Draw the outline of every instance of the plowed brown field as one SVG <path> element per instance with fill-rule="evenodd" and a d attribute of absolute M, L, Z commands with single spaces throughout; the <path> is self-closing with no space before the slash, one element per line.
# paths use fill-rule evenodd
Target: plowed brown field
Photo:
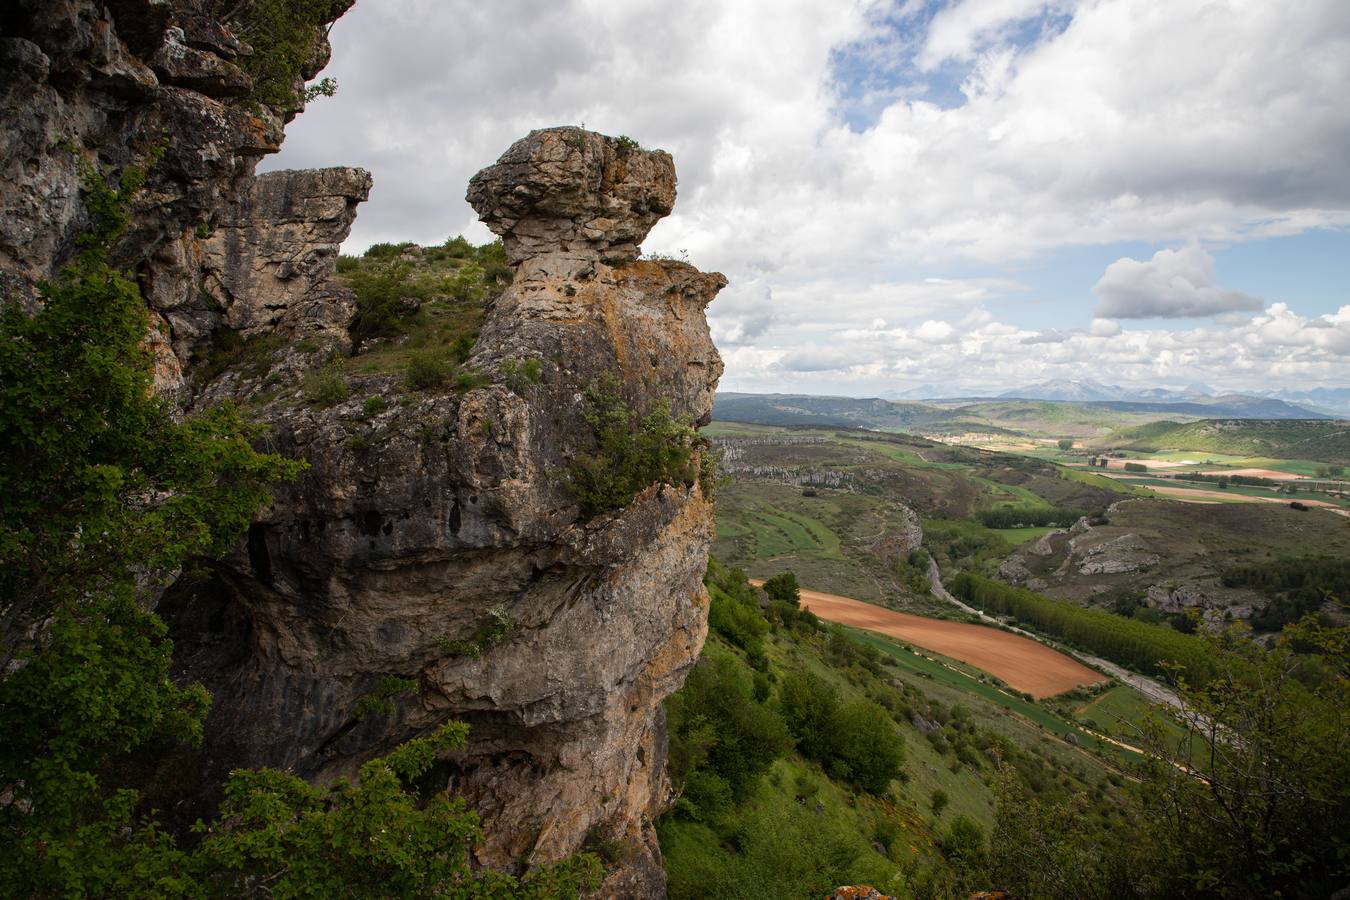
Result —
<path fill-rule="evenodd" d="M 1083 665 L 1072 658 L 1036 641 L 989 627 L 928 618 L 897 612 L 846 597 L 801 589 L 801 604 L 823 619 L 884 634 L 962 661 L 997 676 L 1014 689 L 1032 694 L 1038 699 L 1055 695 L 1079 686 L 1107 681 L 1107 677 Z"/>

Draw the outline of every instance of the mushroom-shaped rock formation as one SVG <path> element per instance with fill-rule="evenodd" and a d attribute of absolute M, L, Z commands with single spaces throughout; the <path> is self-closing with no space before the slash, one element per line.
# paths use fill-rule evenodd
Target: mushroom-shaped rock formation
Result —
<path fill-rule="evenodd" d="M 471 181 L 466 198 L 491 230 L 502 237 L 508 257 L 514 262 L 554 251 L 595 253 L 618 262 L 637 258 L 639 245 L 658 220 L 671 212 L 677 192 L 673 160 L 667 152 L 642 150 L 632 139 L 608 137 L 572 126 L 535 130 L 511 146 L 496 163 L 479 172 Z"/>
<path fill-rule="evenodd" d="M 360 375 L 348 400 L 326 407 L 307 406 L 288 391 L 262 403 L 277 449 L 305 457 L 311 468 L 295 483 L 282 486 L 210 584 L 171 594 L 162 605 L 185 673 L 206 683 L 214 698 L 207 730 L 206 782 L 235 766 L 279 766 L 319 781 L 354 774 L 361 762 L 456 718 L 471 725 L 469 741 L 443 768 L 452 788 L 478 809 L 488 839 L 476 850 L 478 864 L 505 869 L 548 863 L 579 851 L 590 835 L 628 847 L 607 877 L 602 896 L 660 898 L 665 886 L 653 823 L 669 802 L 662 700 L 681 685 L 705 638 L 708 599 L 701 582 L 713 533 L 713 507 L 697 483 L 651 484 L 620 509 L 589 519 L 559 472 L 598 444 L 584 399 L 601 385 L 629 409 L 644 415 L 661 404 L 686 424 L 707 420 L 721 366 L 703 311 L 726 280 L 673 260 L 635 260 L 636 244 L 674 199 L 674 171 L 669 155 L 572 128 L 531 134 L 473 180 L 485 219 L 504 236 L 515 263 L 513 283 L 492 302 L 467 366 L 479 375 L 474 386 L 409 391 L 399 371 Z M 388 715 L 360 717 L 358 703 L 393 676 L 405 687 Z M 373 416 L 362 412 L 375 393 L 388 400 Z"/>

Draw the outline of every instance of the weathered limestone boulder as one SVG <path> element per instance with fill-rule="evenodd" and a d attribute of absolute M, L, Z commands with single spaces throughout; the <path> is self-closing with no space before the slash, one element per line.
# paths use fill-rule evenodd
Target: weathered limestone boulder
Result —
<path fill-rule="evenodd" d="M 513 244 L 519 257 L 512 285 L 492 304 L 468 365 L 492 383 L 467 390 L 409 392 L 399 373 L 360 375 L 347 402 L 320 409 L 287 394 L 265 406 L 273 447 L 308 459 L 311 468 L 258 517 L 247 538 L 204 585 L 184 583 L 163 602 L 184 672 L 204 681 L 214 696 L 200 775 L 205 785 L 233 766 L 281 766 L 320 781 L 354 773 L 362 761 L 456 717 L 471 724 L 470 745 L 447 761 L 442 775 L 479 810 L 488 839 L 477 853 L 480 864 L 507 869 L 553 861 L 577 851 L 591 834 L 629 847 L 605 885 L 608 896 L 659 897 L 665 890 L 653 822 L 669 801 L 661 701 L 681 684 L 706 635 L 707 597 L 701 582 L 713 533 L 713 508 L 696 484 L 651 485 L 624 509 L 586 521 L 560 473 L 596 439 L 584 416 L 583 396 L 601 386 L 641 413 L 664 401 L 683 422 L 706 422 L 722 368 L 703 311 L 726 280 L 679 262 L 619 260 L 606 236 L 578 240 L 554 226 L 557 209 L 609 210 L 618 196 L 664 195 L 674 182 L 668 154 L 630 149 L 625 157 L 571 152 L 550 163 L 551 181 L 528 181 L 540 219 L 521 206 L 512 227 L 534 239 Z M 405 679 L 392 715 L 362 715 L 360 703 L 390 677 Z M 530 135 L 530 146 L 554 147 L 578 134 L 586 148 L 615 148 L 615 140 L 562 128 Z M 516 193 L 502 172 L 513 171 L 503 162 L 489 170 L 503 196 Z M 629 222 L 618 225 L 621 245 L 646 232 Z M 381 412 L 365 415 L 365 399 L 377 393 L 388 400 Z M 537 378 L 518 375 L 523 362 L 535 363 Z"/>
<path fill-rule="evenodd" d="M 177 240 L 164 244 L 153 257 L 143 286 L 149 304 L 167 324 L 172 352 L 181 369 L 188 365 L 195 350 L 221 326 L 248 337 L 269 333 L 289 341 L 311 338 L 345 349 L 349 344 L 347 328 L 356 308 L 353 293 L 333 275 L 340 244 L 350 232 L 358 204 L 368 197 L 372 176 L 360 168 L 337 167 L 327 169 L 271 172 L 243 182 L 238 199 L 219 210 L 213 227 L 191 230 Z"/>
<path fill-rule="evenodd" d="M 670 155 L 663 151 L 644 151 L 629 139 L 608 137 L 571 126 L 537 130 L 512 145 L 495 164 L 481 171 L 471 180 L 467 198 L 487 226 L 502 238 L 509 258 L 514 262 L 557 251 L 595 251 L 615 260 L 637 258 L 638 246 L 656 222 L 672 211 L 676 190 L 675 169 Z"/>

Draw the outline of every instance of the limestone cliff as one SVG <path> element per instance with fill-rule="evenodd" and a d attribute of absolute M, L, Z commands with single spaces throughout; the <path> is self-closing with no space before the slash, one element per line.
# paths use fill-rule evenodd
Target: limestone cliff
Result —
<path fill-rule="evenodd" d="M 0 135 L 0 284 L 5 302 L 33 306 L 36 286 L 70 258 L 89 219 L 80 194 L 81 167 L 117 172 L 155 160 L 113 261 L 136 273 L 152 319 L 158 387 L 188 411 L 222 398 L 242 399 L 265 424 L 267 446 L 308 460 L 311 468 L 262 511 L 237 549 L 200 576 L 180 579 L 158 603 L 173 632 L 181 675 L 204 681 L 214 694 L 204 749 L 184 769 L 172 814 L 181 822 L 208 811 L 221 775 L 233 766 L 280 765 L 319 781 L 354 772 L 362 761 L 454 717 L 472 724 L 471 742 L 437 771 L 479 809 L 489 838 L 477 853 L 482 865 L 513 869 L 573 854 L 592 836 L 626 845 L 602 892 L 614 896 L 660 896 L 664 883 L 652 822 L 668 801 L 661 700 L 680 685 L 705 639 L 707 598 L 701 582 L 713 529 L 711 505 L 696 484 L 652 484 L 623 509 L 586 522 L 559 472 L 596 440 L 581 407 L 587 388 L 608 383 L 634 411 L 665 401 L 683 422 L 706 422 L 722 364 L 710 340 L 703 309 L 726 281 L 678 262 L 637 260 L 639 242 L 675 202 L 675 170 L 668 154 L 569 127 L 533 132 L 473 181 L 469 199 L 506 244 L 516 279 L 490 308 L 467 368 L 477 374 L 469 389 L 409 390 L 400 372 L 338 365 L 350 399 L 327 406 L 310 404 L 297 386 L 305 374 L 348 351 L 352 296 L 334 275 L 336 251 L 371 183 L 367 173 L 351 169 L 252 176 L 258 158 L 277 149 L 292 109 L 258 101 L 244 64 L 250 52 L 203 0 L 17 0 L 0 11 L 0 104 L 8 127 Z M 321 27 L 297 79 L 313 75 L 328 57 Z M 242 342 L 262 349 L 248 362 L 214 350 Z M 330 21 L 351 4 L 333 0 Z"/>
<path fill-rule="evenodd" d="M 467 391 L 409 392 L 397 372 L 353 376 L 350 400 L 322 409 L 288 393 L 263 406 L 277 448 L 309 460 L 312 469 L 278 496 L 208 587 L 186 584 L 165 603 L 186 672 L 203 679 L 214 694 L 204 783 L 233 765 L 283 765 L 317 780 L 351 773 L 366 758 L 456 716 L 472 724 L 470 744 L 445 770 L 454 788 L 476 804 L 489 836 L 478 860 L 498 868 L 547 862 L 577 851 L 591 834 L 631 845 L 607 890 L 620 895 L 657 896 L 662 880 L 652 822 L 667 802 L 661 699 L 677 688 L 705 638 L 707 600 L 701 582 L 713 529 L 712 508 L 696 485 L 652 485 L 622 511 L 585 522 L 558 472 L 595 440 L 580 402 L 586 388 L 610 380 L 635 410 L 666 400 L 684 422 L 706 421 L 722 364 L 710 340 L 703 309 L 726 281 L 675 261 L 636 261 L 636 244 L 674 199 L 671 157 L 572 128 L 535 131 L 474 179 L 469 196 L 517 262 L 514 282 L 490 309 L 469 365 L 493 382 Z M 360 717 L 360 704 L 392 676 L 416 684 L 396 698 L 394 714 Z M 505 637 L 476 655 L 465 650 L 480 627 L 501 622 Z M 538 363 L 538 378 L 509 377 L 523 360 Z M 384 410 L 365 418 L 367 399 L 385 397 Z"/>
<path fill-rule="evenodd" d="M 245 64 L 254 53 L 219 16 L 215 0 L 9 0 L 0 10 L 0 143 L 0 290 L 5 301 L 32 305 L 38 280 L 50 277 L 75 253 L 77 238 L 90 222 L 81 198 L 81 169 L 91 167 L 117 176 L 133 165 L 149 169 L 147 185 L 134 201 L 130 226 L 113 260 L 154 287 L 146 291 L 160 352 L 157 382 L 161 388 L 180 389 L 192 346 L 215 325 L 206 316 L 184 313 L 202 302 L 176 287 L 196 287 L 194 277 L 182 277 L 196 264 L 193 242 L 249 191 L 256 162 L 280 148 L 285 123 L 298 112 L 300 103 L 263 102 L 256 97 Z M 352 0 L 333 0 L 324 19 L 306 36 L 308 54 L 296 74 L 295 94 L 330 58 L 325 26 L 350 7 Z"/>

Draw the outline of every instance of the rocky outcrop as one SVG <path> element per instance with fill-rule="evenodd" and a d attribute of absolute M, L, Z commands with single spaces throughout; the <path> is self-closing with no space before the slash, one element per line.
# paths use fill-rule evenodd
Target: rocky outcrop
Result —
<path fill-rule="evenodd" d="M 674 174 L 670 158 L 575 128 L 532 132 L 474 181 L 470 196 L 491 226 L 510 240 L 517 261 L 514 282 L 491 307 L 468 366 L 493 382 L 470 390 L 410 393 L 397 373 L 353 377 L 351 400 L 323 409 L 284 394 L 264 407 L 276 448 L 308 459 L 310 471 L 285 487 L 207 584 L 183 582 L 164 602 L 184 672 L 205 681 L 214 698 L 200 774 L 205 785 L 233 766 L 279 765 L 320 781 L 352 774 L 363 760 L 456 717 L 471 724 L 470 745 L 447 763 L 441 774 L 479 810 L 488 838 L 477 852 L 480 864 L 508 869 L 557 860 L 595 836 L 627 846 L 604 891 L 611 896 L 660 897 L 664 881 L 652 822 L 668 802 L 661 700 L 681 684 L 705 637 L 707 600 L 701 581 L 713 532 L 712 507 L 697 485 L 652 484 L 623 509 L 585 522 L 560 473 L 596 440 L 581 401 L 588 388 L 603 386 L 638 412 L 666 400 L 676 419 L 705 422 L 722 365 L 710 339 L 704 309 L 726 280 L 674 261 L 636 261 L 631 252 L 655 220 L 655 202 L 634 207 L 631 198 L 660 196 L 669 210 Z M 398 686 L 384 712 L 362 716 L 362 700 Z M 586 220 L 592 235 L 559 223 L 561 212 Z M 593 211 L 603 211 L 615 237 L 599 231 Z M 533 362 L 537 378 L 518 375 L 523 362 Z"/>
<path fill-rule="evenodd" d="M 90 218 L 81 196 L 82 173 L 93 169 L 118 177 L 134 165 L 149 170 L 145 188 L 133 199 L 129 229 L 115 250 L 113 262 L 149 282 L 172 280 L 174 269 L 192 269 L 181 248 L 248 190 L 257 160 L 280 148 L 284 123 L 299 110 L 256 101 L 242 61 L 252 51 L 215 17 L 212 4 L 199 0 L 9 0 L 0 14 L 0 114 L 7 126 L 0 134 L 0 298 L 32 308 L 39 280 L 53 276 L 74 253 Z M 187 359 L 180 352 L 200 336 L 174 330 L 205 327 L 199 317 L 164 318 L 156 311 L 153 324 L 160 357 L 159 386 L 178 387 Z M 309 56 L 296 74 L 297 81 L 313 75 L 328 61 L 329 48 L 324 27 L 315 30 Z M 326 21 L 338 18 L 351 4 L 351 0 L 333 0 Z M 187 301 L 178 294 L 166 311 L 180 312 Z"/>
<path fill-rule="evenodd" d="M 639 243 L 675 200 L 675 173 L 669 154 L 572 128 L 535 131 L 474 180 L 469 197 L 508 248 L 516 282 L 491 308 L 471 360 L 473 388 L 410 393 L 395 372 L 349 372 L 351 399 L 325 407 L 307 405 L 298 387 L 305 370 L 345 343 L 352 298 L 332 277 L 338 247 L 369 187 L 369 176 L 355 168 L 252 176 L 257 160 L 278 148 L 292 110 L 258 101 L 247 73 L 248 48 L 199 0 L 13 0 L 0 13 L 0 285 L 4 302 L 34 308 L 38 285 L 71 258 L 90 219 L 80 186 L 91 170 L 115 178 L 138 166 L 150 173 L 111 262 L 136 274 L 150 311 L 159 387 L 187 407 L 231 396 L 248 399 L 267 427 L 266 446 L 308 460 L 308 472 L 279 490 L 232 554 L 172 586 L 158 604 L 173 633 L 180 675 L 205 682 L 214 695 L 203 751 L 183 767 L 170 813 L 181 825 L 209 812 L 221 776 L 235 766 L 278 765 L 320 782 L 354 773 L 364 760 L 456 717 L 472 725 L 471 742 L 436 771 L 480 811 L 489 839 L 478 851 L 479 864 L 513 870 L 570 855 L 592 836 L 627 846 L 602 892 L 610 896 L 660 897 L 664 883 L 652 822 L 668 801 L 661 700 L 680 685 L 705 636 L 707 599 L 701 580 L 713 531 L 711 506 L 696 484 L 652 484 L 623 509 L 585 522 L 559 474 L 595 441 L 580 404 L 587 387 L 603 385 L 638 412 L 663 401 L 686 423 L 706 421 L 721 367 L 703 310 L 726 280 L 673 261 L 637 261 Z M 265 351 L 258 375 L 215 350 L 255 339 Z M 296 79 L 312 76 L 328 58 L 322 26 Z M 213 358 L 211 383 L 184 390 L 205 348 Z M 351 3 L 333 0 L 330 20 Z"/>
<path fill-rule="evenodd" d="M 1076 564 L 1081 575 L 1100 575 L 1121 574 L 1146 571 L 1157 565 L 1160 557 L 1150 549 L 1148 542 L 1137 534 L 1128 533 L 1081 548 L 1076 539 L 1070 542 L 1071 552 L 1066 564 Z"/>
<path fill-rule="evenodd" d="M 160 352 L 156 386 L 164 392 L 179 387 L 195 353 L 221 328 L 246 338 L 267 335 L 290 342 L 308 339 L 345 350 L 350 345 L 347 328 L 356 308 L 353 292 L 333 276 L 341 242 L 348 236 L 359 203 L 367 198 L 373 179 L 363 169 L 340 167 L 330 169 L 272 172 L 244 181 L 239 198 L 220 209 L 213 226 L 195 230 L 161 246 L 150 259 L 142 285 L 148 304 L 163 318 L 166 352 Z"/>
<path fill-rule="evenodd" d="M 629 138 L 610 139 L 572 126 L 537 131 L 511 147 L 497 162 L 472 178 L 466 198 L 493 232 L 501 236 L 509 259 L 514 263 L 556 252 L 598 253 L 615 262 L 636 259 L 639 245 L 655 223 L 672 211 L 676 190 L 675 169 L 670 155 L 663 151 L 643 151 Z"/>

